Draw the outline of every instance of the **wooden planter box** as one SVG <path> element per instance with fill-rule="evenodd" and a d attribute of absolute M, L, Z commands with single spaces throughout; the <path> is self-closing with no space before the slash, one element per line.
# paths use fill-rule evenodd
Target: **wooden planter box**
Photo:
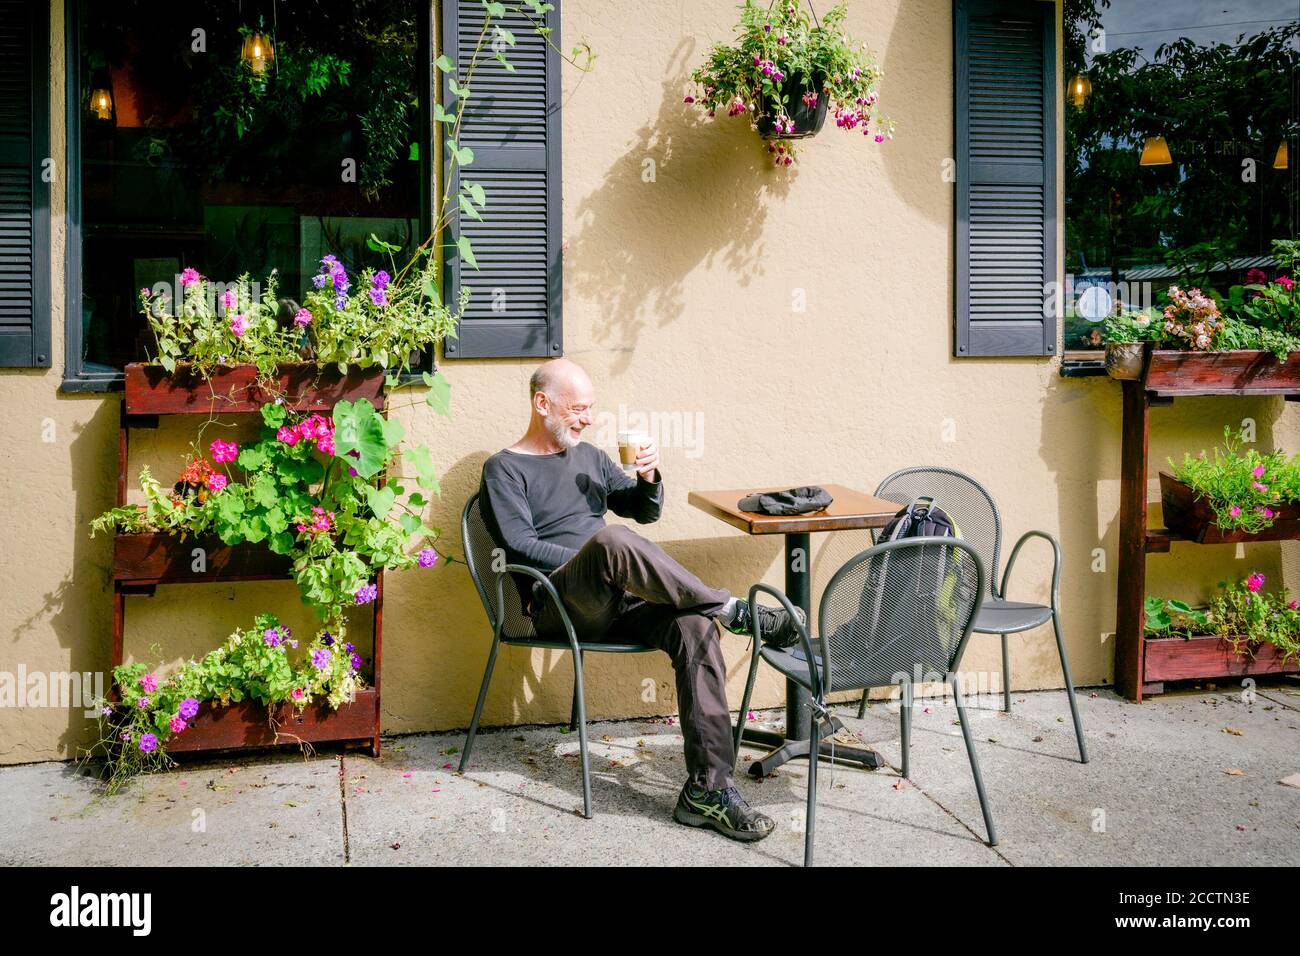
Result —
<path fill-rule="evenodd" d="M 1300 673 L 1300 660 L 1293 658 L 1283 665 L 1281 652 L 1271 644 L 1262 643 L 1256 646 L 1253 653 L 1236 653 L 1228 641 L 1216 635 L 1189 638 L 1147 638 L 1145 642 L 1144 680 L 1152 684 L 1167 681 L 1274 674 Z"/>
<path fill-rule="evenodd" d="M 1166 526 L 1178 537 L 1203 544 L 1215 544 L 1260 541 L 1291 540 L 1300 537 L 1300 503 L 1281 503 L 1274 507 L 1275 517 L 1272 526 L 1257 533 L 1221 530 L 1215 522 L 1215 514 L 1208 500 L 1197 497 L 1191 487 L 1164 471 L 1159 474 L 1163 514 Z"/>
<path fill-rule="evenodd" d="M 179 364 L 175 373 L 170 375 L 162 366 L 134 363 L 125 367 L 125 413 L 129 415 L 158 415 L 196 413 L 230 413 L 255 412 L 264 404 L 282 395 L 287 406 L 293 410 L 327 412 L 340 400 L 369 400 L 378 410 L 383 408 L 384 371 L 380 366 L 367 369 L 351 368 L 345 375 L 333 366 L 322 368 L 309 364 L 286 365 L 279 367 L 273 387 L 264 388 L 257 383 L 257 369 L 250 365 L 218 367 L 206 381 L 192 372 L 186 363 Z"/>
<path fill-rule="evenodd" d="M 1256 351 L 1196 352 L 1169 350 L 1149 350 L 1143 380 L 1145 389 L 1163 395 L 1191 394 L 1200 395 L 1288 394 L 1300 392 L 1300 353 L 1291 353 L 1285 363 L 1280 363 L 1272 352 Z"/>
<path fill-rule="evenodd" d="M 143 586 L 163 584 L 261 580 L 288 578 L 293 568 L 290 557 L 271 552 L 265 542 L 227 545 L 215 536 L 191 537 L 181 540 L 178 536 L 166 533 L 118 534 L 114 541 L 113 580 L 124 584 Z M 202 570 L 196 571 L 196 549 L 202 549 Z"/>
<path fill-rule="evenodd" d="M 377 731 L 377 693 L 372 687 L 358 690 L 355 702 L 335 710 L 325 701 L 315 701 L 299 712 L 290 704 L 279 705 L 274 715 L 276 727 L 272 728 L 267 709 L 258 703 L 246 701 L 223 707 L 205 701 L 188 729 L 169 738 L 164 748 L 171 754 L 198 751 L 285 745 L 303 742 L 370 742 Z"/>

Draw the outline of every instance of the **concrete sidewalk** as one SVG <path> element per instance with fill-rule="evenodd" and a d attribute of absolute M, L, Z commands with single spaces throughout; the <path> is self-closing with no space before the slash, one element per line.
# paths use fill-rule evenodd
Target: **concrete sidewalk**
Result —
<path fill-rule="evenodd" d="M 674 824 L 671 811 L 684 776 L 680 736 L 669 722 L 619 721 L 591 725 L 595 818 L 582 820 L 576 736 L 551 728 L 511 728 L 481 734 L 467 775 L 455 774 L 462 734 L 394 737 L 381 759 L 328 752 L 305 758 L 296 752 L 186 764 L 171 773 L 143 778 L 111 798 L 65 763 L 0 768 L 0 863 L 92 866 L 261 864 L 788 865 L 801 863 L 806 763 L 794 762 L 761 782 L 742 772 L 756 751 L 744 751 L 739 786 L 748 799 L 778 820 L 778 832 L 758 845 L 743 845 Z M 837 708 L 846 725 L 883 754 L 892 766 L 871 772 L 823 764 L 819 782 L 817 855 L 819 864 L 1083 865 L 1300 865 L 1300 789 L 1278 782 L 1300 772 L 1300 681 L 1263 685 L 1252 702 L 1242 701 L 1240 690 L 1171 694 L 1134 706 L 1106 690 L 1079 694 L 1092 763 L 1080 766 L 1063 692 L 1017 694 L 1013 716 L 999 714 L 996 701 L 973 701 L 973 729 L 1001 843 L 989 849 L 953 707 L 939 700 L 919 700 L 913 725 L 912 781 L 900 779 L 897 709 L 878 702 L 860 722 L 848 706 Z"/>

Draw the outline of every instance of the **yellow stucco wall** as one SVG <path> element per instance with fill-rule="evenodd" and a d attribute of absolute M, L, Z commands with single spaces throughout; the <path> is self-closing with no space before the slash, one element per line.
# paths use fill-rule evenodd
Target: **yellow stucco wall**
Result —
<path fill-rule="evenodd" d="M 703 122 L 681 103 L 687 77 L 712 40 L 729 38 L 736 11 L 732 0 L 566 0 L 562 46 L 584 36 L 599 55 L 593 74 L 564 73 L 565 354 L 586 366 L 598 387 L 598 413 L 664 413 L 703 427 L 699 445 L 663 449 L 666 514 L 645 532 L 710 582 L 742 592 L 757 578 L 781 584 L 780 540 L 747 538 L 685 504 L 689 489 L 828 482 L 871 490 L 890 470 L 917 463 L 950 464 L 979 476 L 1000 500 L 1012 539 L 1031 527 L 1051 531 L 1063 542 L 1063 617 L 1077 683 L 1094 686 L 1112 680 L 1119 454 L 1119 388 L 1107 379 L 1062 380 L 1055 361 L 952 359 L 953 187 L 941 174 L 953 147 L 951 18 L 948 0 L 852 3 L 847 25 L 880 53 L 882 102 L 899 127 L 896 140 L 883 148 L 831 128 L 806 144 L 795 172 L 771 170 L 755 137 L 742 122 Z M 0 671 L 103 671 L 108 665 L 111 601 L 109 541 L 88 539 L 87 521 L 113 503 L 118 398 L 62 394 L 65 175 L 59 176 L 53 197 L 54 369 L 6 372 L 0 378 L 0 485 L 6 538 L 0 559 Z M 391 733 L 466 726 L 489 645 L 483 613 L 463 566 L 390 576 L 385 615 L 383 727 Z M 401 412 L 413 440 L 430 443 L 445 478 L 429 523 L 447 530 L 443 548 L 459 554 L 458 514 L 487 455 L 517 438 L 524 425 L 530 361 L 447 362 L 455 413 L 449 422 L 422 409 Z M 127 654 L 175 660 L 213 647 L 259 610 L 273 610 L 301 628 L 309 622 L 291 583 L 161 588 L 156 597 L 129 601 Z M 1193 400 L 1154 413 L 1152 462 L 1212 444 L 1225 424 L 1255 418 L 1261 444 L 1296 444 L 1295 418 L 1280 400 Z M 499 663 L 484 722 L 557 722 L 567 718 L 572 671 L 566 655 L 507 650 Z M 675 711 L 672 671 L 665 656 L 593 657 L 588 662 L 589 714 L 599 718 Z M 1233 548 L 1180 548 L 1151 560 L 1151 590 L 1194 598 L 1227 573 L 1280 570 L 1279 546 L 1259 545 L 1239 558 Z M 79 709 L 0 708 L 0 764 L 69 756 L 89 728 Z M 1060 687 L 1053 642 L 1047 630 L 1011 638 L 1016 688 Z M 149 462 L 161 476 L 173 474 L 195 423 L 174 419 L 136 444 L 130 474 Z M 863 533 L 813 537 L 815 588 L 869 540 Z M 64 156 L 62 1 L 53 0 L 53 156 Z M 1020 598 L 1045 597 L 1049 566 L 1043 553 L 1022 560 Z M 992 672 L 998 668 L 995 639 L 975 637 L 964 668 Z M 745 641 L 725 636 L 733 699 L 742 691 Z M 778 705 L 782 689 L 769 671 L 759 681 L 756 706 Z"/>

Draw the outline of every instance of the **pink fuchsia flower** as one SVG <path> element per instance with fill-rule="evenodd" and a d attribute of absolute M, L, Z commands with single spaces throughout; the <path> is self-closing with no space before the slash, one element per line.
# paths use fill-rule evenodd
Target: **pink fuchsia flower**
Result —
<path fill-rule="evenodd" d="M 419 566 L 425 568 L 432 567 L 437 563 L 438 555 L 435 549 L 431 548 L 424 548 L 418 552 L 418 562 Z"/>
<path fill-rule="evenodd" d="M 212 475 L 207 481 L 207 485 L 210 490 L 215 492 L 223 490 L 228 485 L 228 480 L 225 475 L 217 473 Z"/>
<path fill-rule="evenodd" d="M 181 703 L 178 709 L 180 716 L 187 720 L 193 719 L 197 714 L 199 710 L 199 700 L 192 698 L 185 698 Z"/>
<path fill-rule="evenodd" d="M 298 327 L 304 327 L 310 324 L 313 318 L 311 312 L 305 308 L 300 308 L 295 315 L 294 322 Z"/>
<path fill-rule="evenodd" d="M 187 268 L 182 271 L 180 280 L 183 287 L 188 287 L 200 281 L 201 277 L 197 270 L 191 268 Z"/>
<path fill-rule="evenodd" d="M 1292 290 L 1294 283 L 1292 279 L 1286 276 L 1282 276 L 1275 279 L 1275 283 L 1281 285 L 1289 291 Z"/>
<path fill-rule="evenodd" d="M 221 463 L 235 461 L 238 455 L 238 445 L 233 442 L 229 442 L 219 439 L 212 442 L 210 446 L 210 451 L 214 462 Z"/>
<path fill-rule="evenodd" d="M 140 751 L 144 753 L 150 753 L 157 749 L 158 745 L 158 739 L 156 735 L 152 733 L 146 733 L 141 736 L 138 746 Z"/>
<path fill-rule="evenodd" d="M 1249 591 L 1256 593 L 1260 591 L 1265 582 L 1265 577 L 1262 573 L 1256 572 L 1247 577 L 1246 586 Z"/>
<path fill-rule="evenodd" d="M 156 691 L 158 686 L 156 676 L 151 673 L 147 673 L 138 680 L 143 690 L 147 693 L 152 693 Z"/>
<path fill-rule="evenodd" d="M 179 733 L 185 730 L 187 726 L 187 721 L 178 714 L 170 718 L 169 724 L 173 733 Z"/>
<path fill-rule="evenodd" d="M 876 134 L 874 138 L 876 143 L 883 143 L 884 139 L 883 134 Z"/>
<path fill-rule="evenodd" d="M 276 435 L 277 439 L 287 445 L 292 446 L 296 445 L 299 440 L 299 434 L 296 428 L 285 426 L 281 426 L 277 431 Z"/>
<path fill-rule="evenodd" d="M 1265 464 L 1260 464 L 1253 469 L 1251 473 L 1254 477 L 1259 478 L 1263 477 L 1265 470 Z"/>
<path fill-rule="evenodd" d="M 237 337 L 241 337 L 247 332 L 249 325 L 247 318 L 242 315 L 233 315 L 230 320 L 230 327 L 233 334 Z"/>

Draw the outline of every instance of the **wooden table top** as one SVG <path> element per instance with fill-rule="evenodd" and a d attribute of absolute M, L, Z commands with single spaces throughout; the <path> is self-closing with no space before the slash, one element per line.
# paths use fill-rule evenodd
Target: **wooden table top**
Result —
<path fill-rule="evenodd" d="M 771 516 L 742 511 L 737 508 L 738 501 L 747 495 L 787 490 L 800 485 L 790 485 L 739 490 L 693 491 L 688 494 L 688 503 L 749 534 L 780 534 L 875 528 L 884 527 L 904 505 L 885 500 L 842 486 L 825 484 L 821 486 L 833 497 L 832 505 L 822 511 L 793 516 Z"/>

